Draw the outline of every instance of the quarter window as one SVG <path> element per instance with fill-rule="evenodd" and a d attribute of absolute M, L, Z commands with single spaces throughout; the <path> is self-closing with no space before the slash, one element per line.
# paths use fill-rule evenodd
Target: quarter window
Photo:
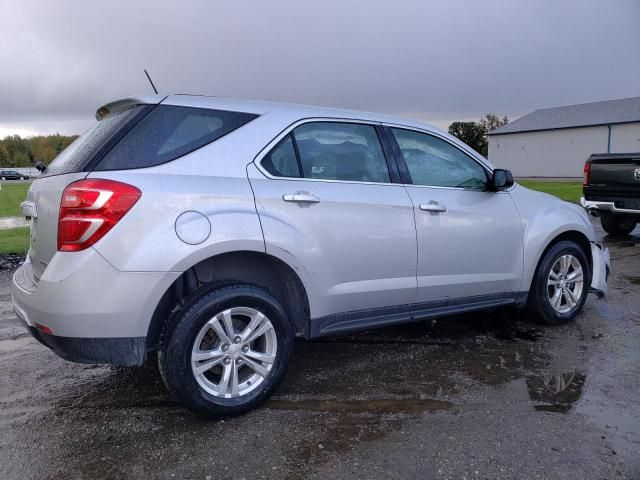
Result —
<path fill-rule="evenodd" d="M 300 173 L 291 135 L 289 133 L 262 161 L 262 165 L 272 176 L 289 177 L 300 177 Z"/>
<path fill-rule="evenodd" d="M 300 177 L 310 179 L 333 180 L 382 183 L 390 183 L 389 171 L 375 126 L 343 122 L 310 122 L 297 127 L 262 160 L 262 165 L 271 175 L 285 177 Z"/>
<path fill-rule="evenodd" d="M 456 147 L 445 141 L 431 135 L 414 131 L 393 128 L 392 132 L 399 146 L 410 175 L 412 183 L 416 185 L 464 188 L 481 190 L 486 188 L 487 178 L 486 170 L 476 161 Z"/>
<path fill-rule="evenodd" d="M 257 117 L 257 115 L 247 113 L 178 106 L 159 105 L 141 120 L 120 140 L 98 164 L 95 170 L 113 170 L 149 167 L 171 161 L 206 145 L 233 131 Z"/>

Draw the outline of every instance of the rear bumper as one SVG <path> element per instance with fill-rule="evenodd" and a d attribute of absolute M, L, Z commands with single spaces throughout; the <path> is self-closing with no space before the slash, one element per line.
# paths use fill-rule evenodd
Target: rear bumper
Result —
<path fill-rule="evenodd" d="M 117 270 L 92 248 L 81 252 L 57 253 L 52 259 L 39 282 L 35 282 L 28 259 L 14 274 L 12 285 L 12 300 L 16 314 L 29 328 L 35 337 L 63 358 L 83 363 L 112 363 L 124 365 L 142 364 L 145 357 L 145 342 L 151 317 L 162 296 L 180 274 L 173 272 L 122 272 Z M 50 335 L 40 330 L 48 330 Z"/>
<path fill-rule="evenodd" d="M 611 201 L 591 200 L 587 200 L 583 197 L 581 197 L 580 202 L 581 206 L 585 208 L 589 212 L 597 211 L 600 212 L 607 212 L 625 214 L 636 214 L 640 215 L 640 210 L 636 209 L 620 208 L 616 207 L 615 202 Z"/>
<path fill-rule="evenodd" d="M 146 353 L 146 337 L 118 338 L 75 338 L 50 335 L 40 331 L 30 325 L 28 328 L 33 337 L 56 353 L 59 357 L 73 362 L 90 364 L 105 363 L 126 366 L 143 365 Z"/>

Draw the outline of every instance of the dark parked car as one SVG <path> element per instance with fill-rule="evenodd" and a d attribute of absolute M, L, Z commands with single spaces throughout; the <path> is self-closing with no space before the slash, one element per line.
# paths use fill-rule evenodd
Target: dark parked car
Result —
<path fill-rule="evenodd" d="M 20 172 L 9 170 L 3 170 L 1 171 L 0 172 L 0 180 L 26 180 L 30 178 L 28 175 L 19 173 Z"/>
<path fill-rule="evenodd" d="M 620 154 L 594 154 L 586 161 L 584 169 L 583 196 L 581 203 L 592 215 L 601 217 L 601 223 L 604 230 L 611 235 L 626 235 L 632 232 L 640 219 L 640 153 L 622 153 Z"/>

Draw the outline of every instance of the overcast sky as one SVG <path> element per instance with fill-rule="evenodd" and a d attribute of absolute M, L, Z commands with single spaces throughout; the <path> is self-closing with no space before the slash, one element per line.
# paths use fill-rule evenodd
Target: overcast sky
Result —
<path fill-rule="evenodd" d="M 398 114 L 429 121 L 443 128 L 456 119 L 477 119 L 488 111 L 514 118 L 539 108 L 640 95 L 640 0 L 422 1 L 416 0 L 216 1 L 83 1 L 1 0 L 0 9 L 0 134 L 79 133 L 92 123 L 95 109 L 105 102 L 135 93 L 151 91 L 141 69 L 148 68 L 161 93 L 192 93 L 310 103 Z"/>

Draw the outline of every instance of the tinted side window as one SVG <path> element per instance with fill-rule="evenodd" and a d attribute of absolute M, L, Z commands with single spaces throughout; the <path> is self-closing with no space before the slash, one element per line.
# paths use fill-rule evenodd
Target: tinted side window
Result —
<path fill-rule="evenodd" d="M 386 183 L 390 182 L 389 172 L 380 142 L 374 126 L 352 123 L 330 122 L 313 122 L 304 124 L 296 128 L 293 132 L 298 151 L 304 178 L 319 179 Z"/>
<path fill-rule="evenodd" d="M 300 177 L 300 173 L 291 135 L 289 133 L 262 161 L 262 165 L 272 176 L 289 177 Z"/>
<path fill-rule="evenodd" d="M 393 128 L 392 132 L 399 146 L 408 169 L 413 184 L 418 185 L 482 189 L 486 188 L 487 176 L 486 171 L 479 163 L 451 144 L 434 136 L 414 131 Z"/>
<path fill-rule="evenodd" d="M 134 126 L 111 150 L 99 163 L 95 170 L 116 170 L 148 167 L 161 164 L 175 159 L 216 140 L 254 119 L 256 115 L 244 113 L 187 107 L 159 105 Z"/>

